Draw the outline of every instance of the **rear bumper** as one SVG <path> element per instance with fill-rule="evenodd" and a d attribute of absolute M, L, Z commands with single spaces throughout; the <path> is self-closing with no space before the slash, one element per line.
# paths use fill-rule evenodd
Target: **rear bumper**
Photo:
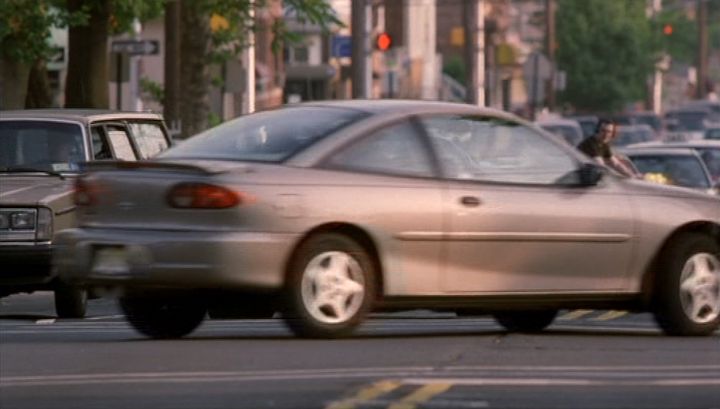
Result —
<path fill-rule="evenodd" d="M 148 231 L 123 229 L 77 229 L 62 230 L 56 237 L 53 261 L 63 281 L 93 286 L 150 287 L 193 289 L 233 289 L 256 288 L 276 289 L 283 285 L 286 260 L 299 235 L 245 232 Z M 101 254 L 109 249 L 119 250 L 122 261 L 108 269 Z"/>
<path fill-rule="evenodd" d="M 51 266 L 52 245 L 48 243 L 36 244 L 37 243 L 19 244 L 12 244 L 0 244 L 0 292 L 16 292 L 9 287 L 22 287 L 21 290 L 26 291 L 44 288 L 54 277 Z"/>

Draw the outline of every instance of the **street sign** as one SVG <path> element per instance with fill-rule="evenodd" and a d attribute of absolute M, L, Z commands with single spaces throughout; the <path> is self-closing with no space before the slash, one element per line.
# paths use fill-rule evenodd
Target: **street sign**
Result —
<path fill-rule="evenodd" d="M 111 51 L 115 53 L 122 53 L 130 55 L 155 55 L 159 54 L 160 46 L 158 40 L 116 40 L 111 42 Z"/>
<path fill-rule="evenodd" d="M 345 57 L 351 57 L 352 53 L 352 40 L 351 36 L 340 35 L 336 35 L 332 37 L 331 44 L 331 56 L 336 58 Z"/>

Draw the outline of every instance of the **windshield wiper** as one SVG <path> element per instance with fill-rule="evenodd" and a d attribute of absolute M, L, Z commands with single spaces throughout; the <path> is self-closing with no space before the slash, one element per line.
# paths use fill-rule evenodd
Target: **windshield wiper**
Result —
<path fill-rule="evenodd" d="M 59 172 L 40 169 L 28 167 L 0 167 L 0 172 L 13 173 L 27 173 L 31 172 L 38 173 L 43 173 L 49 175 L 58 177 L 62 180 L 65 180 L 66 177 Z"/>

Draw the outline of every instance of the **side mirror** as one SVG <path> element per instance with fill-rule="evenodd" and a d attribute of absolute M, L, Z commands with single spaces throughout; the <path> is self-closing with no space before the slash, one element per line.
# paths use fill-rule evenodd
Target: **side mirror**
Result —
<path fill-rule="evenodd" d="M 582 186 L 595 186 L 602 178 L 604 174 L 604 170 L 602 166 L 592 163 L 583 163 L 580 169 L 578 170 L 580 182 Z"/>

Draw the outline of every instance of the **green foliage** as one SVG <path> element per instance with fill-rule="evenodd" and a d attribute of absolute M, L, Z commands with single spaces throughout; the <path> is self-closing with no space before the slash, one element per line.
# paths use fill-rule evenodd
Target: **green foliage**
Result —
<path fill-rule="evenodd" d="M 20 0 L 4 0 L 0 10 L 0 52 L 3 58 L 30 63 L 47 55 L 50 50 L 47 41 L 50 34 L 51 25 L 60 24 L 61 16 L 57 13 L 50 12 L 50 2 L 45 0 L 36 1 Z"/>
<path fill-rule="evenodd" d="M 697 25 L 695 21 L 691 21 L 684 12 L 677 10 L 667 10 L 659 15 L 652 25 L 653 34 L 661 50 L 670 55 L 673 61 L 691 64 L 696 59 L 696 55 L 698 35 Z M 666 24 L 672 26 L 672 34 L 667 35 L 662 31 Z"/>
<path fill-rule="evenodd" d="M 164 99 L 164 89 L 162 85 L 158 82 L 152 80 L 145 76 L 140 78 L 140 82 L 139 84 L 141 91 L 145 94 L 149 95 L 151 99 L 157 102 L 161 103 Z"/>
<path fill-rule="evenodd" d="M 622 108 L 626 104 L 644 97 L 647 78 L 654 68 L 654 62 L 657 56 L 656 46 L 652 40 L 650 23 L 645 14 L 645 2 L 633 0 L 559 0 L 556 14 L 558 50 L 557 55 L 558 68 L 567 72 L 567 88 L 559 97 L 579 110 L 612 111 Z"/>
<path fill-rule="evenodd" d="M 463 59 L 456 55 L 454 55 L 448 59 L 443 68 L 443 72 L 462 84 L 464 84 L 466 80 L 466 68 Z"/>

